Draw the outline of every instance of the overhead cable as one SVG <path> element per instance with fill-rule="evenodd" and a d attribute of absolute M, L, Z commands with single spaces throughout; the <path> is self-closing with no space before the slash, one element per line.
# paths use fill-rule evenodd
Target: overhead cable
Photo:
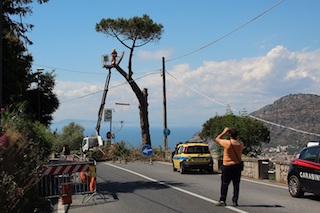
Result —
<path fill-rule="evenodd" d="M 166 60 L 166 62 L 174 61 L 175 60 L 188 56 L 197 52 L 208 47 L 217 42 L 234 33 L 238 31 L 242 28 L 251 23 L 257 19 L 264 15 L 279 5 L 285 1 L 286 0 L 281 0 L 281 1 L 274 5 L 270 8 L 252 19 L 244 24 L 228 33 L 217 39 L 208 44 L 201 47 L 195 50 L 185 54 L 178 57 Z"/>
<path fill-rule="evenodd" d="M 111 87 L 108 89 L 114 89 L 114 88 L 122 86 L 131 82 L 134 81 L 147 77 L 150 75 L 157 74 L 159 74 L 159 72 L 151 72 L 153 73 L 149 73 L 143 76 L 133 79 L 128 82 L 127 81 L 117 85 Z M 95 94 L 103 92 L 103 90 L 99 90 L 101 91 L 98 91 L 91 93 L 81 96 L 75 98 L 62 101 L 59 103 L 63 103 L 71 101 L 81 99 L 92 95 L 96 95 Z"/>
<path fill-rule="evenodd" d="M 320 136 L 320 134 L 308 132 L 306 131 L 300 130 L 290 127 L 282 125 L 269 121 L 266 120 L 252 115 L 247 115 L 250 117 L 257 120 L 261 121 L 265 123 L 271 124 L 271 125 L 287 129 L 297 132 L 310 135 L 319 136 Z M 223 102 L 217 101 L 217 100 L 206 95 L 198 91 L 191 87 L 187 84 L 177 78 L 170 73 L 169 72 L 165 72 L 169 75 L 174 79 L 177 81 L 178 81 L 184 85 L 191 90 L 200 95 L 211 101 L 212 101 L 224 107 L 227 107 L 227 105 L 222 103 Z M 230 106 L 231 110 L 234 111 L 238 111 L 238 110 Z"/>

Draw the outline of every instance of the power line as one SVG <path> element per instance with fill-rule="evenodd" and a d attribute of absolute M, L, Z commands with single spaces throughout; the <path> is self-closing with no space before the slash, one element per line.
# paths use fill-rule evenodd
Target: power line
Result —
<path fill-rule="evenodd" d="M 252 19 L 244 24 L 228 33 L 217 39 L 208 44 L 201 47 L 195 50 L 185 54 L 178 57 L 166 60 L 166 62 L 174 61 L 175 60 L 188 56 L 204 49 L 221 40 L 234 33 L 238 31 L 247 25 L 248 25 L 257 19 L 264 15 L 268 12 L 270 11 L 285 1 L 286 0 L 281 0 L 281 1 L 274 5 L 270 8 Z"/>
<path fill-rule="evenodd" d="M 61 70 L 69 72 L 80 73 L 86 74 L 99 75 L 105 75 L 105 73 L 97 73 L 85 71 L 81 71 L 69 69 L 54 67 L 45 65 L 37 64 L 33 64 L 41 67 L 45 67 L 55 70 Z"/>
<path fill-rule="evenodd" d="M 286 0 L 281 0 L 281 1 L 277 3 L 270 8 L 239 27 L 226 34 L 210 43 L 195 50 L 178 57 L 166 60 L 166 62 L 174 61 L 175 60 L 188 56 L 204 49 L 223 39 L 232 34 L 238 31 L 244 27 L 267 13 L 285 1 Z M 308 132 L 306 131 L 300 130 L 290 127 L 274 123 L 255 116 L 249 115 L 248 116 L 250 117 L 272 125 L 292 130 L 293 131 L 301 133 L 306 134 L 317 136 L 320 136 L 320 134 Z M 194 89 L 168 72 L 165 72 L 168 74 L 173 78 L 181 83 L 196 93 L 197 93 L 202 96 L 209 100 L 213 101 L 222 106 L 226 107 L 227 105 L 224 104 Z M 231 108 L 232 110 L 236 110 L 237 109 Z"/>
<path fill-rule="evenodd" d="M 263 122 L 266 123 L 283 128 L 291 130 L 297 132 L 310 135 L 319 136 L 320 138 L 320 134 L 308 132 L 306 131 L 300 130 L 290 127 L 282 125 L 269 121 L 263 119 L 252 115 L 247 115 L 252 118 Z M 168 72 L 166 72 L 167 74 L 177 81 L 178 81 L 185 86 L 196 93 L 202 96 L 211 101 L 215 102 L 220 105 L 224 107 L 227 107 L 227 105 L 222 103 L 223 102 L 217 101 L 217 100 L 206 95 L 198 91 L 191 87 L 187 84 L 177 78 Z M 238 110 L 230 106 L 231 110 L 235 111 L 239 111 Z"/>
<path fill-rule="evenodd" d="M 68 72 L 78 73 L 94 75 L 105 75 L 105 73 L 97 72 L 82 71 L 70 69 L 62 68 L 55 67 L 46 65 L 38 64 L 34 63 L 33 65 L 37 65 L 36 66 L 49 68 L 55 71 L 60 70 Z M 135 74 L 138 74 L 149 73 L 151 71 L 149 71 L 144 72 L 139 72 Z M 156 70 L 151 70 L 152 73 L 153 72 L 158 71 L 158 69 Z"/>
<path fill-rule="evenodd" d="M 254 21 L 270 11 L 285 1 L 286 0 L 281 0 L 281 1 L 274 5 L 273 6 L 257 16 L 247 22 L 239 27 L 226 34 L 210 43 L 199 48 L 195 50 L 178 57 L 166 60 L 166 62 L 174 61 L 175 60 L 188 56 L 206 48 L 219 41 L 236 32 L 247 25 L 248 25 Z M 69 69 L 54 67 L 45 65 L 37 64 L 33 64 L 43 67 L 47 67 L 56 70 L 56 69 L 63 70 L 69 72 L 81 73 L 86 74 L 101 75 L 105 75 L 105 73 L 96 73 L 90 72 L 80 71 Z"/>
<path fill-rule="evenodd" d="M 306 134 L 317 136 L 320 136 L 320 134 L 307 132 L 307 131 L 300 130 L 290 127 L 282 125 L 272 122 L 256 117 L 257 116 L 247 115 L 250 117 L 254 118 L 254 119 L 262 121 L 269 124 L 283 128 L 284 128 L 297 132 L 301 133 Z"/>
<path fill-rule="evenodd" d="M 150 76 L 150 75 L 159 74 L 159 72 L 151 72 L 153 73 L 149 73 L 143 76 L 139 77 L 136 78 L 131 80 L 128 83 L 127 81 L 122 83 L 109 88 L 109 89 L 113 89 L 124 85 L 137 80 Z M 59 103 L 63 103 L 72 101 L 88 97 L 96 94 L 99 93 L 103 92 L 103 90 L 101 90 L 96 92 L 90 93 L 85 95 L 70 99 L 62 101 Z"/>
<path fill-rule="evenodd" d="M 286 0 L 281 0 L 281 1 L 274 5 L 270 8 L 265 11 L 252 19 L 235 29 L 219 38 L 213 41 L 208 44 L 201 47 L 195 50 L 178 57 L 166 60 L 166 62 L 174 61 L 175 60 L 188 56 L 204 49 L 218 42 L 241 29 L 267 13 L 285 1 Z M 183 84 L 190 89 L 195 92 L 202 96 L 223 106 L 226 107 L 226 105 L 218 101 L 203 94 L 184 83 L 184 82 L 180 81 Z M 50 68 L 63 70 L 69 72 L 81 73 L 86 74 L 103 75 L 106 73 L 96 73 L 79 71 L 61 68 L 52 67 Z M 99 93 L 103 91 L 103 90 L 88 94 L 71 99 L 63 101 L 60 102 L 63 103 L 71 101 L 80 99 Z M 125 82 L 123 83 L 112 87 L 109 89 L 112 89 L 123 85 L 128 83 L 130 82 Z M 136 80 L 143 78 L 156 73 L 151 73 L 135 79 Z M 173 78 L 178 81 L 178 79 L 168 72 L 165 73 L 167 73 Z M 38 66 L 50 67 L 51 66 L 42 65 L 38 64 Z M 273 122 L 265 121 L 267 123 L 271 123 Z M 274 124 L 275 125 L 281 126 L 282 125 Z M 293 129 L 294 128 L 286 127 L 287 128 Z M 315 133 L 311 133 L 309 134 L 313 134 Z M 259 118 L 255 118 L 258 119 L 259 121 Z"/>
<path fill-rule="evenodd" d="M 218 101 L 198 91 L 194 89 L 187 84 L 177 78 L 168 72 L 165 72 L 169 75 L 177 81 L 178 81 L 185 86 L 196 93 L 197 93 L 202 96 L 209 100 L 210 100 L 217 103 L 218 104 L 223 106 L 226 107 L 226 105 L 221 102 Z"/>

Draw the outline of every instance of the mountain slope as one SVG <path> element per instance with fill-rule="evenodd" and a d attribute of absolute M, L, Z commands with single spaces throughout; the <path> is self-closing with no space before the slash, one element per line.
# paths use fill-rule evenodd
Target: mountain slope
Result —
<path fill-rule="evenodd" d="M 277 100 L 272 104 L 266 106 L 250 114 L 251 115 L 268 121 L 288 127 L 307 132 L 320 134 L 320 96 L 312 94 L 291 94 L 281 98 Z M 292 145 L 300 147 L 306 145 L 307 141 L 315 140 L 319 140 L 319 137 L 311 134 L 307 134 L 291 130 L 287 128 L 280 127 L 266 123 L 270 130 L 270 144 L 267 146 L 288 145 Z"/>

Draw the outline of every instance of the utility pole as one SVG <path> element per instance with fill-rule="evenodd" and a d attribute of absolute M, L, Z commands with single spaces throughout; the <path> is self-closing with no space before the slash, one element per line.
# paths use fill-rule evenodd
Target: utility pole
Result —
<path fill-rule="evenodd" d="M 166 99 L 166 86 L 165 69 L 165 59 L 166 58 L 162 57 L 162 70 L 163 88 L 163 110 L 164 132 L 164 144 L 165 154 L 165 158 L 167 158 L 168 144 L 167 138 L 168 134 L 170 134 L 168 129 L 167 128 L 167 116 Z"/>

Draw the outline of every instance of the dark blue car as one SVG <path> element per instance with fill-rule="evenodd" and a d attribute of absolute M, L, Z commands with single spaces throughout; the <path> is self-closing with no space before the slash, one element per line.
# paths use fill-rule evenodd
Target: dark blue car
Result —
<path fill-rule="evenodd" d="M 288 174 L 288 185 L 289 193 L 294 197 L 302 197 L 305 192 L 314 194 L 320 197 L 320 145 L 316 145 L 312 146 L 306 147 L 300 151 L 298 157 L 291 162 Z"/>

